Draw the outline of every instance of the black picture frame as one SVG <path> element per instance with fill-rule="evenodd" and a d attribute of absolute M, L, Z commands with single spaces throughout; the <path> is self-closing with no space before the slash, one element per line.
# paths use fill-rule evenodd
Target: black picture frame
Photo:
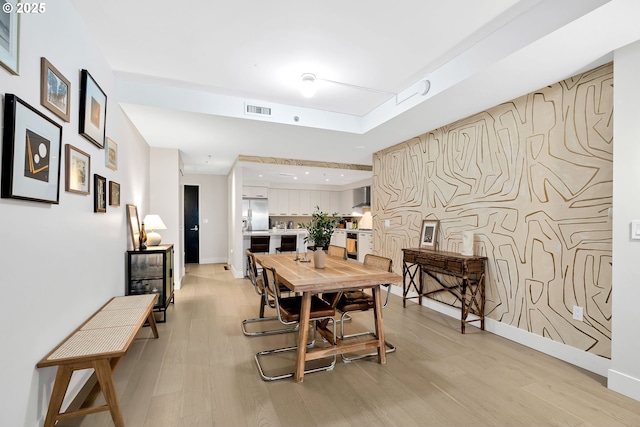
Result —
<path fill-rule="evenodd" d="M 105 213 L 107 208 L 107 182 L 106 178 L 100 175 L 94 173 L 94 213 Z"/>
<path fill-rule="evenodd" d="M 105 148 L 106 126 L 107 100 L 106 95 L 87 70 L 83 69 L 81 72 L 81 97 L 80 104 L 79 133 L 100 148 Z"/>
<path fill-rule="evenodd" d="M 62 126 L 58 124 L 32 107 L 14 94 L 6 94 L 4 102 L 4 121 L 0 194 L 1 198 L 11 198 L 55 204 L 59 203 L 62 138 Z"/>

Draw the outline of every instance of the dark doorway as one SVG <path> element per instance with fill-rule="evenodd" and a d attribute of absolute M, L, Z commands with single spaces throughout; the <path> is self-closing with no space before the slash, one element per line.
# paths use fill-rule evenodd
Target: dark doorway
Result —
<path fill-rule="evenodd" d="M 185 264 L 194 263 L 199 264 L 199 186 L 185 185 L 184 188 L 184 231 L 185 253 Z"/>

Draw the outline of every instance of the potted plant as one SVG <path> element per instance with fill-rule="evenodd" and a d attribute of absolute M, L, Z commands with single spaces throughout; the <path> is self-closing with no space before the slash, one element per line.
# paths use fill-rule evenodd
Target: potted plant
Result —
<path fill-rule="evenodd" d="M 313 240 L 315 247 L 314 260 L 316 268 L 324 268 L 323 248 L 328 248 L 332 234 L 335 228 L 342 219 L 336 212 L 331 215 L 325 212 L 320 211 L 319 206 L 316 206 L 315 211 L 312 215 L 311 220 L 306 224 L 300 222 L 299 227 L 307 229 L 308 235 L 304 238 L 304 242 L 307 243 Z"/>

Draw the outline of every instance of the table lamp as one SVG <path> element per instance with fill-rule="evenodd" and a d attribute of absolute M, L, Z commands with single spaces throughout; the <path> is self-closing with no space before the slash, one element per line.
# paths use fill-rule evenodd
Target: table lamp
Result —
<path fill-rule="evenodd" d="M 143 222 L 145 226 L 146 230 L 150 230 L 147 233 L 147 246 L 158 246 L 161 242 L 161 235 L 154 230 L 163 230 L 167 229 L 167 228 L 159 216 L 160 215 L 150 214 L 145 216 Z"/>

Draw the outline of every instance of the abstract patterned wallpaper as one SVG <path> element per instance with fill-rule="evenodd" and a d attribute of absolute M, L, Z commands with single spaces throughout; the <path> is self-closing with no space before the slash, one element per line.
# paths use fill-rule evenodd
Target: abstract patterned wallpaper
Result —
<path fill-rule="evenodd" d="M 612 204 L 613 64 L 607 64 L 375 153 L 373 159 L 372 209 L 375 253 L 392 257 L 396 271 L 402 273 L 402 248 L 418 246 L 422 219 L 439 219 L 438 248 L 459 253 L 462 231 L 474 231 L 474 254 L 488 256 L 488 270 L 485 313 L 487 317 L 598 355 L 611 358 L 611 289 L 612 231 L 608 211 Z M 584 307 L 584 322 L 572 320 L 573 305 Z M 384 227 L 385 220 L 390 220 L 390 227 Z"/>

